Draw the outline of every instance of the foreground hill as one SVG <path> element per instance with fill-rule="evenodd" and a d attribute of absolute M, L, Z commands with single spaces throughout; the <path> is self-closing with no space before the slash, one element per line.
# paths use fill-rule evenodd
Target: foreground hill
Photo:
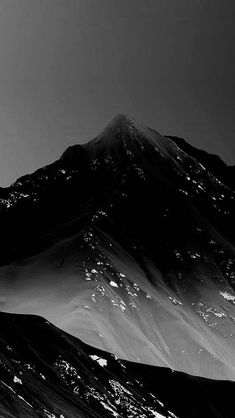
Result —
<path fill-rule="evenodd" d="M 210 381 L 206 379 L 194 378 L 184 374 L 151 366 L 147 366 L 118 360 L 115 356 L 86 345 L 79 340 L 61 331 L 42 318 L 34 316 L 5 314 L 0 313 L 0 416 L 6 418 L 34 418 L 38 417 L 53 418 L 103 418 L 107 417 L 128 418 L 191 418 L 200 418 L 204 415 L 208 418 L 233 417 L 233 395 L 235 383 Z"/>

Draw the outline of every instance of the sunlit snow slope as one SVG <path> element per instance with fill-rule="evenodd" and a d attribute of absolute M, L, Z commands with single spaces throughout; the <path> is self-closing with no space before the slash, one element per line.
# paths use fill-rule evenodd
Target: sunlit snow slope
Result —
<path fill-rule="evenodd" d="M 234 191 L 223 172 L 211 170 L 211 156 L 201 158 L 201 154 L 194 155 L 173 138 L 169 139 L 125 116 L 117 115 L 101 134 L 87 144 L 69 147 L 58 161 L 18 180 L 9 188 L 0 190 L 1 207 L 0 212 L 1 239 L 0 246 L 0 269 L 1 311 L 42 315 L 59 327 L 91 345 L 113 353 L 120 358 L 169 368 L 215 379 L 235 379 L 235 308 Z"/>

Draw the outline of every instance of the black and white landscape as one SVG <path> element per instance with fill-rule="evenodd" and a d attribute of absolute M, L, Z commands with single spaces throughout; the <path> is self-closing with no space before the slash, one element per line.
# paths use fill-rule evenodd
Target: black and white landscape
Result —
<path fill-rule="evenodd" d="M 234 417 L 233 393 L 235 388 L 235 254 L 234 223 L 235 201 L 235 166 L 228 166 L 217 156 L 195 148 L 180 138 L 163 136 L 139 122 L 124 115 L 117 115 L 97 137 L 86 144 L 69 147 L 57 161 L 28 175 L 22 177 L 9 187 L 0 189 L 0 298 L 1 305 L 0 336 L 0 417 L 44 417 L 53 418 L 100 417 L 145 418 Z"/>

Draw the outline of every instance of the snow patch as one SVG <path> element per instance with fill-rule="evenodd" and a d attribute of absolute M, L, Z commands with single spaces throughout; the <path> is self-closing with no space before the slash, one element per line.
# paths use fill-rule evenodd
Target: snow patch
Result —
<path fill-rule="evenodd" d="M 119 288 L 118 287 L 118 286 L 116 282 L 112 281 L 110 281 L 110 285 L 113 287 Z"/>
<path fill-rule="evenodd" d="M 225 299 L 229 301 L 230 301 L 235 304 L 235 296 L 232 295 L 226 291 L 222 291 L 224 292 L 220 292 L 220 295 Z"/>
<path fill-rule="evenodd" d="M 103 367 L 107 366 L 107 360 L 100 357 L 96 355 L 91 355 L 88 357 L 93 358 L 91 359 L 97 361 L 99 365 Z"/>
<path fill-rule="evenodd" d="M 15 375 L 13 380 L 15 384 L 16 383 L 22 384 L 22 380 L 20 379 L 16 376 Z"/>

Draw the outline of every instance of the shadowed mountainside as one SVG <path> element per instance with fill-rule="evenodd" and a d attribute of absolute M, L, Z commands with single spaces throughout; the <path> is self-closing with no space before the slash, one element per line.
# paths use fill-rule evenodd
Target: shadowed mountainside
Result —
<path fill-rule="evenodd" d="M 235 185 L 235 166 L 229 166 L 218 156 L 214 154 L 211 154 L 203 150 L 194 147 L 188 143 L 184 139 L 173 136 L 168 136 L 168 138 L 172 140 L 185 152 L 189 155 L 194 158 L 202 164 L 205 165 L 210 172 L 228 186 L 234 189 Z"/>

